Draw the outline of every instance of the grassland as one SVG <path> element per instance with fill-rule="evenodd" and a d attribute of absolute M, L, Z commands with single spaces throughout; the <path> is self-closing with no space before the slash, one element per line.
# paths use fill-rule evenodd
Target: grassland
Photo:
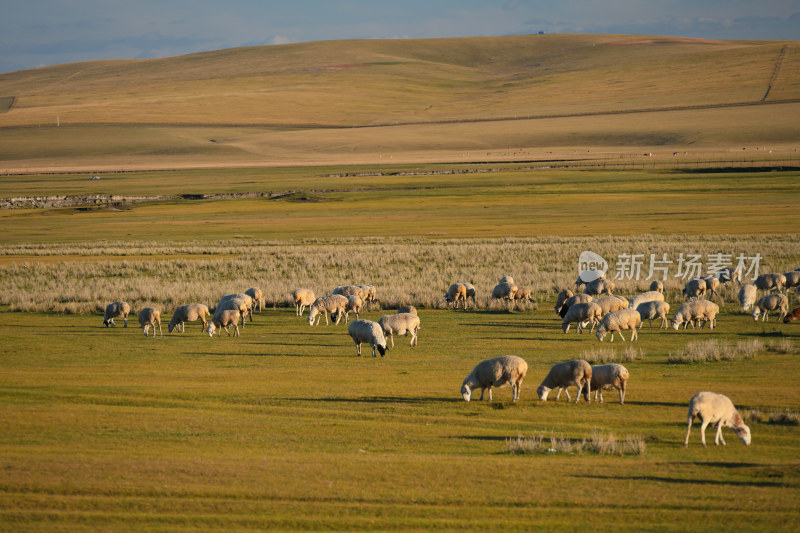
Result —
<path fill-rule="evenodd" d="M 761 256 L 760 270 L 784 272 L 800 266 L 797 204 L 799 52 L 796 42 L 726 42 L 626 36 L 524 36 L 465 40 L 338 42 L 222 51 L 160 60 L 92 62 L 0 75 L 0 148 L 0 198 L 50 196 L 118 198 L 68 207 L 0 209 L 0 317 L 4 326 L 0 373 L 0 531 L 510 530 L 598 528 L 632 531 L 795 531 L 800 521 L 798 326 L 757 322 L 739 311 L 734 288 L 723 289 L 717 330 L 641 330 L 635 358 L 622 360 L 632 373 L 624 407 L 608 392 L 605 404 L 538 402 L 533 391 L 553 363 L 576 357 L 622 358 L 629 343 L 600 343 L 591 335 L 563 334 L 552 307 L 556 292 L 574 282 L 579 252 L 593 250 L 614 263 L 621 254 L 699 255 L 705 266 L 712 254 Z M 420 307 L 420 345 L 412 350 L 401 337 L 386 358 L 358 357 L 343 325 L 310 327 L 286 302 L 290 289 L 307 285 L 322 294 L 343 283 L 374 283 L 380 303 L 361 316 L 373 320 L 407 302 Z M 269 307 L 236 338 L 203 336 L 195 323 L 185 332 L 147 340 L 137 327 L 102 328 L 102 308 L 115 299 L 162 307 L 165 327 L 174 307 L 192 300 L 208 302 L 253 285 L 264 289 Z M 701 448 L 695 426 L 691 446 L 684 450 L 686 403 L 704 388 L 730 395 L 752 426 L 753 446 L 745 447 L 726 429 L 726 447 Z M 530 366 L 520 402 L 512 405 L 507 388 L 495 392 L 495 402 L 463 402 L 457 390 L 477 361 L 508 352 L 523 356 Z M 577 443 L 598 433 L 643 444 L 643 455 L 513 454 L 508 441 L 551 436 Z M 509 311 L 487 297 L 492 285 L 505 273 L 533 289 L 535 304 Z M 480 291 L 476 309 L 444 310 L 442 292 L 454 280 L 472 281 Z M 665 296 L 676 310 L 682 282 L 673 263 Z M 645 288 L 650 280 L 618 280 L 618 293 L 629 296 Z"/>

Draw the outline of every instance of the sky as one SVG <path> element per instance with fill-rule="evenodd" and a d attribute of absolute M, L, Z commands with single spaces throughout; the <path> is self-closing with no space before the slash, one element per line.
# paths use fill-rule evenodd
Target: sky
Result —
<path fill-rule="evenodd" d="M 0 73 L 85 60 L 151 58 L 254 45 L 276 45 L 320 40 L 492 36 L 538 33 L 587 33 L 656 35 L 719 39 L 800 39 L 800 0 L 372 0 L 0 0 Z"/>

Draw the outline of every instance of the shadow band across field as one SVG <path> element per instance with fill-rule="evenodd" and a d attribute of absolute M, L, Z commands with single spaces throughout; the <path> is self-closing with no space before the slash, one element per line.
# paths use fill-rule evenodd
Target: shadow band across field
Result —
<path fill-rule="evenodd" d="M 616 476 L 592 474 L 585 475 L 581 474 L 573 477 L 609 481 L 646 481 L 664 483 L 696 485 L 732 486 L 749 487 L 787 487 L 790 485 L 786 483 L 763 481 L 730 481 L 703 479 L 691 479 L 657 476 L 636 475 L 628 476 Z"/>

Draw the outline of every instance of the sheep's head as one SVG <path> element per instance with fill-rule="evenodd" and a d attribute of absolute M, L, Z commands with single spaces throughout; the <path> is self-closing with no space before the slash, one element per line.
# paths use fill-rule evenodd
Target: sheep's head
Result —
<path fill-rule="evenodd" d="M 464 400 L 468 402 L 471 400 L 471 395 L 472 391 L 470 387 L 467 383 L 463 383 L 461 389 L 461 393 Z"/>
<path fill-rule="evenodd" d="M 385 345 L 376 345 L 376 349 L 377 349 L 381 356 L 381 357 L 385 356 L 387 349 Z"/>
<path fill-rule="evenodd" d="M 754 310 L 751 315 L 752 317 L 757 322 L 761 311 L 759 307 L 757 305 L 754 309 Z"/>
<path fill-rule="evenodd" d="M 551 389 L 550 388 L 543 385 L 540 385 L 537 389 L 537 395 L 541 401 L 547 401 L 547 397 Z"/>
<path fill-rule="evenodd" d="M 677 313 L 676 314 L 671 321 L 670 324 L 673 330 L 677 331 L 679 329 L 680 325 L 683 321 L 682 319 L 682 315 L 681 315 Z"/>
<path fill-rule="evenodd" d="M 308 324 L 311 326 L 315 325 L 314 324 L 314 320 L 317 314 L 318 314 L 318 310 L 316 308 L 312 307 L 309 312 L 308 319 Z"/>
<path fill-rule="evenodd" d="M 109 327 L 113 326 L 113 319 L 104 319 L 103 322 L 105 327 Z"/>
<path fill-rule="evenodd" d="M 206 330 L 209 335 L 209 337 L 213 337 L 216 327 L 213 322 L 209 322 L 209 323 Z"/>
<path fill-rule="evenodd" d="M 597 328 L 597 329 L 595 333 L 597 339 L 602 342 L 607 333 L 606 328 L 602 325 Z"/>
<path fill-rule="evenodd" d="M 751 435 L 750 428 L 743 423 L 739 426 L 734 428 L 735 433 L 740 439 L 744 445 L 749 446 L 751 443 Z"/>

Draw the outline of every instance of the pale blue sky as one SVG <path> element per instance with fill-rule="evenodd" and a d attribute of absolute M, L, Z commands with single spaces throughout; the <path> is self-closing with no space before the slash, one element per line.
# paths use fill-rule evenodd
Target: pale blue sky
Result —
<path fill-rule="evenodd" d="M 350 0 L 45 0 L 0 0 L 0 72 L 85 60 L 161 57 L 250 45 L 280 44 L 333 39 L 416 38 L 500 35 L 535 33 L 615 33 L 680 36 L 719 39 L 800 39 L 800 2 L 796 0 L 489 0 L 404 0 L 380 1 Z"/>

